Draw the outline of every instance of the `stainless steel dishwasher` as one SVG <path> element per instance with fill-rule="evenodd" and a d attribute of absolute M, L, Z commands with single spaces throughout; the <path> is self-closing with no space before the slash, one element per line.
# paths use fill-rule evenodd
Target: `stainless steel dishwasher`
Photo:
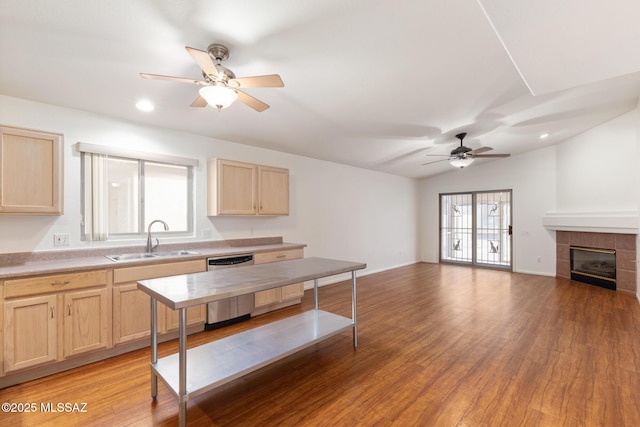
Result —
<path fill-rule="evenodd" d="M 254 294 L 247 294 L 218 301 L 212 302 L 207 305 L 207 322 L 205 326 L 205 330 L 212 330 L 250 318 L 251 313 L 254 308 Z M 254 264 L 253 254 L 240 254 L 242 255 L 225 256 L 208 258 L 207 261 L 208 271 L 245 266 Z"/>

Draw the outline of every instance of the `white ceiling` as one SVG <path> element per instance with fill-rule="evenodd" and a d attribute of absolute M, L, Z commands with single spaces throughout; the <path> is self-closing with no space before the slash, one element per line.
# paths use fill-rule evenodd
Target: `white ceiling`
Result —
<path fill-rule="evenodd" d="M 570 0 L 559 2 L 551 0 L 304 0 L 181 1 L 177 0 L 0 0 L 0 94 L 88 111 L 137 122 L 410 177 L 423 177 L 452 170 L 448 162 L 420 165 L 438 159 L 425 154 L 448 154 L 456 145 L 455 133 L 469 132 L 464 144 L 470 147 L 491 146 L 495 153 L 520 153 L 560 142 L 636 107 L 640 90 L 640 25 L 640 3 L 636 0 Z M 260 114 L 239 102 L 218 113 L 214 108 L 190 108 L 199 86 L 182 83 L 141 79 L 140 72 L 200 79 L 201 72 L 184 47 L 189 46 L 204 50 L 213 42 L 226 44 L 232 53 L 224 64 L 239 77 L 278 73 L 286 87 L 245 90 L 272 107 Z M 137 99 L 150 99 L 157 108 L 150 114 L 134 109 Z M 538 138 L 543 131 L 551 135 L 545 141 Z M 504 161 L 485 159 L 476 162 Z"/>

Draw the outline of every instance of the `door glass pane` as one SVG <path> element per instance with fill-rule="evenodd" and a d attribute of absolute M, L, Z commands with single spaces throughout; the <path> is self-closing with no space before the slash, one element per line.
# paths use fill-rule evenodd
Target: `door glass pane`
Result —
<path fill-rule="evenodd" d="M 169 225 L 169 231 L 188 231 L 188 222 L 189 172 L 187 167 L 164 164 L 145 162 L 145 228 L 152 221 L 156 219 L 164 220 Z"/>
<path fill-rule="evenodd" d="M 462 262 L 471 262 L 473 258 L 473 249 L 472 245 L 473 241 L 473 211 L 472 194 L 454 194 L 452 195 L 441 195 L 441 259 L 444 260 Z"/>
<path fill-rule="evenodd" d="M 510 192 L 498 192 L 476 193 L 476 262 L 480 264 L 486 264 L 500 266 L 510 266 L 511 249 L 510 244 L 509 226 L 511 222 L 510 217 L 511 209 Z"/>
<path fill-rule="evenodd" d="M 107 164 L 108 184 L 108 210 L 109 234 L 134 233 L 138 233 L 139 191 L 138 161 L 133 160 L 114 158 L 110 157 Z"/>

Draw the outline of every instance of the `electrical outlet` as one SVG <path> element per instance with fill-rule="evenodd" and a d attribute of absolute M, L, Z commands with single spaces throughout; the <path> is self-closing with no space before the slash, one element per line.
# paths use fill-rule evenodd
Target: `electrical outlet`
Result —
<path fill-rule="evenodd" d="M 211 239 L 212 234 L 211 233 L 211 229 L 203 229 L 202 234 L 204 239 Z"/>
<path fill-rule="evenodd" d="M 70 234 L 68 233 L 57 233 L 55 234 L 54 235 L 54 246 L 68 246 L 69 244 Z"/>

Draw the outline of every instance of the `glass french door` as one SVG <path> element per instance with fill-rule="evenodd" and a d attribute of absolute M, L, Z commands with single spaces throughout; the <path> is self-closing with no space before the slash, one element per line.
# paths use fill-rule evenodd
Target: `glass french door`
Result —
<path fill-rule="evenodd" d="M 496 191 L 440 194 L 440 261 L 491 267 L 511 270 L 512 266 L 511 224 L 512 218 L 511 190 Z"/>

